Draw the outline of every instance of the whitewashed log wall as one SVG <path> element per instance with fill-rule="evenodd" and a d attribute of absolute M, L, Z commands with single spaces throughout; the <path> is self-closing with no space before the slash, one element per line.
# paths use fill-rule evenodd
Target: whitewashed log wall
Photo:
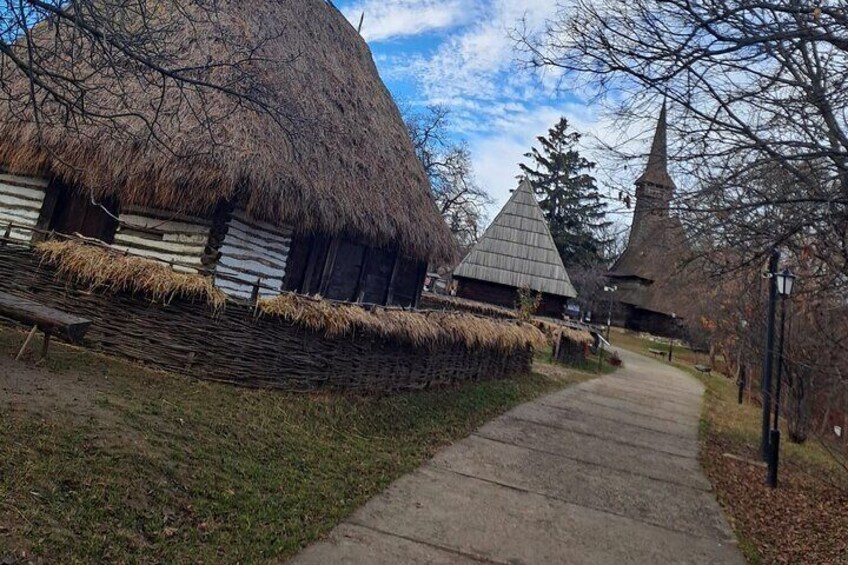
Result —
<path fill-rule="evenodd" d="M 247 299 L 251 297 L 256 281 L 260 280 L 259 297 L 276 296 L 281 290 L 291 243 L 292 229 L 248 219 L 243 213 L 236 211 L 230 220 L 228 230 L 220 250 L 221 255 L 216 268 L 216 286 L 231 296 Z"/>
<path fill-rule="evenodd" d="M 31 241 L 33 234 L 32 229 L 36 227 L 43 204 L 49 180 L 33 177 L 26 177 L 0 173 L 0 236 L 4 235 L 11 224 L 10 239 L 26 242 Z"/>
<path fill-rule="evenodd" d="M 172 264 L 175 270 L 182 272 L 195 273 L 202 267 L 201 260 L 209 237 L 210 223 L 199 218 L 194 219 L 181 216 L 177 221 L 167 211 L 137 210 L 120 214 L 119 219 L 120 223 L 115 236 L 113 247 L 132 254 Z"/>

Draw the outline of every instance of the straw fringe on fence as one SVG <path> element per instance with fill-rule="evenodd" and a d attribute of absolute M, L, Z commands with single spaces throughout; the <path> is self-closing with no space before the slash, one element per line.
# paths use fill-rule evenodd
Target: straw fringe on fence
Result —
<path fill-rule="evenodd" d="M 433 311 L 422 312 L 383 308 L 365 308 L 358 305 L 332 303 L 321 299 L 292 294 L 287 294 L 259 301 L 259 309 L 262 313 L 274 315 L 330 337 L 355 334 L 361 332 L 390 341 L 401 342 L 420 347 L 434 348 L 459 342 L 469 348 L 487 348 L 508 352 L 529 347 L 538 348 L 544 346 L 546 339 L 543 333 L 531 324 L 516 321 L 496 320 L 465 313 Z"/>
<path fill-rule="evenodd" d="M 541 347 L 546 343 L 545 328 L 538 328 L 533 324 L 510 320 L 497 320 L 467 313 L 436 311 L 424 312 L 341 303 L 294 294 L 283 294 L 257 302 L 260 314 L 277 316 L 304 328 L 330 337 L 351 336 L 362 333 L 391 342 L 398 342 L 431 349 L 441 346 L 460 344 L 468 348 L 488 348 L 504 352 Z M 44 262 L 55 268 L 57 277 L 92 290 L 147 296 L 156 302 L 167 304 L 177 298 L 205 301 L 216 310 L 224 308 L 227 296 L 213 285 L 211 278 L 193 274 L 178 273 L 158 262 L 117 252 L 108 248 L 79 241 L 47 241 L 36 244 L 35 248 Z"/>
<path fill-rule="evenodd" d="M 458 297 L 430 294 L 424 294 L 420 303 L 425 307 L 474 313 L 492 318 L 501 319 L 517 320 L 518 316 L 516 312 L 505 308 Z M 593 339 L 588 331 L 572 328 L 561 323 L 552 322 L 539 318 L 532 318 L 526 323 L 533 324 L 546 338 L 552 346 L 560 334 L 578 344 L 592 343 Z"/>
<path fill-rule="evenodd" d="M 517 315 L 515 311 L 510 309 L 485 303 L 453 296 L 449 296 L 426 293 L 421 296 L 421 303 L 424 307 L 440 309 L 464 311 L 496 318 L 502 318 L 517 319 Z"/>
<path fill-rule="evenodd" d="M 154 301 L 167 304 L 176 298 L 182 298 L 204 301 L 217 310 L 223 307 L 226 301 L 226 295 L 214 285 L 210 278 L 195 274 L 177 273 L 169 266 L 156 261 L 129 255 L 91 244 L 70 240 L 66 241 L 48 241 L 37 243 L 35 249 L 45 262 L 56 268 L 57 276 L 75 284 L 88 287 L 93 290 L 149 296 Z"/>

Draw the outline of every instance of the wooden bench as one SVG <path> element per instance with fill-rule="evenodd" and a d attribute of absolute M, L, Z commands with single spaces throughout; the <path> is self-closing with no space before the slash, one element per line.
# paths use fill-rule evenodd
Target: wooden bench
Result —
<path fill-rule="evenodd" d="M 668 352 L 663 350 L 652 348 L 651 347 L 648 351 L 652 354 L 656 356 L 664 356 L 668 354 Z"/>
<path fill-rule="evenodd" d="M 711 367 L 703 365 L 697 364 L 693 366 L 696 370 L 702 373 L 710 373 L 711 371 Z"/>
<path fill-rule="evenodd" d="M 44 338 L 41 356 L 42 361 L 46 357 L 51 336 L 55 334 L 61 335 L 71 343 L 80 344 L 91 325 L 91 321 L 39 303 L 35 301 L 9 294 L 4 292 L 0 292 L 0 316 L 32 325 L 32 328 L 17 355 L 16 360 L 20 359 L 33 338 L 36 331 L 40 329 L 44 334 Z"/>

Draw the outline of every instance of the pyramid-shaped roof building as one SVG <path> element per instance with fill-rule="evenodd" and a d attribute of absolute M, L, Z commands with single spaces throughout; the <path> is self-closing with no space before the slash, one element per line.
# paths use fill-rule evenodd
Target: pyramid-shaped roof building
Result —
<path fill-rule="evenodd" d="M 575 298 L 576 293 L 552 237 L 542 211 L 537 201 L 530 181 L 525 177 L 476 245 L 454 271 L 454 278 L 475 280 L 516 288 L 527 287 L 540 293 L 566 298 Z"/>

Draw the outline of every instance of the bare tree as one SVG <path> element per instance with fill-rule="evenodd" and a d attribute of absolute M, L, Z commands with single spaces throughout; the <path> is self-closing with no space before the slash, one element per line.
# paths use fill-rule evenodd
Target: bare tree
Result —
<path fill-rule="evenodd" d="M 407 110 L 405 120 L 416 152 L 428 176 L 437 206 L 461 246 L 467 249 L 477 241 L 480 236 L 486 216 L 485 209 L 492 201 L 487 192 L 475 182 L 470 152 L 465 142 L 455 140 L 449 133 L 450 110 L 442 106 L 431 106 L 419 112 Z"/>
<path fill-rule="evenodd" d="M 668 124 L 677 142 L 675 159 L 689 190 L 682 193 L 675 204 L 687 214 L 693 226 L 710 216 L 711 238 L 740 251 L 735 257 L 741 261 L 759 261 L 773 245 L 810 245 L 831 272 L 848 276 L 848 120 L 848 14 L 840 4 L 831 2 L 728 0 L 577 0 L 564 5 L 542 31 L 524 29 L 518 36 L 531 66 L 559 69 L 569 81 L 581 79 L 599 95 L 614 93 L 620 115 L 629 119 L 651 115 L 659 97 L 667 97 L 671 113 Z M 770 182 L 752 183 L 752 170 L 785 180 L 778 186 Z M 724 229 L 715 231 L 717 217 Z"/>
<path fill-rule="evenodd" d="M 173 133 L 184 121 L 199 125 L 214 143 L 226 143 L 219 127 L 239 108 L 268 115 L 285 131 L 296 117 L 284 104 L 271 98 L 266 78 L 269 61 L 281 73 L 286 61 L 273 61 L 267 45 L 286 31 L 260 25 L 261 14 L 254 14 L 237 3 L 218 0 L 0 0 L 0 104 L 7 108 L 7 119 L 36 124 L 41 135 L 52 127 L 90 136 L 108 136 L 131 143 L 151 143 L 169 152 L 192 152 L 191 148 L 172 144 Z"/>

